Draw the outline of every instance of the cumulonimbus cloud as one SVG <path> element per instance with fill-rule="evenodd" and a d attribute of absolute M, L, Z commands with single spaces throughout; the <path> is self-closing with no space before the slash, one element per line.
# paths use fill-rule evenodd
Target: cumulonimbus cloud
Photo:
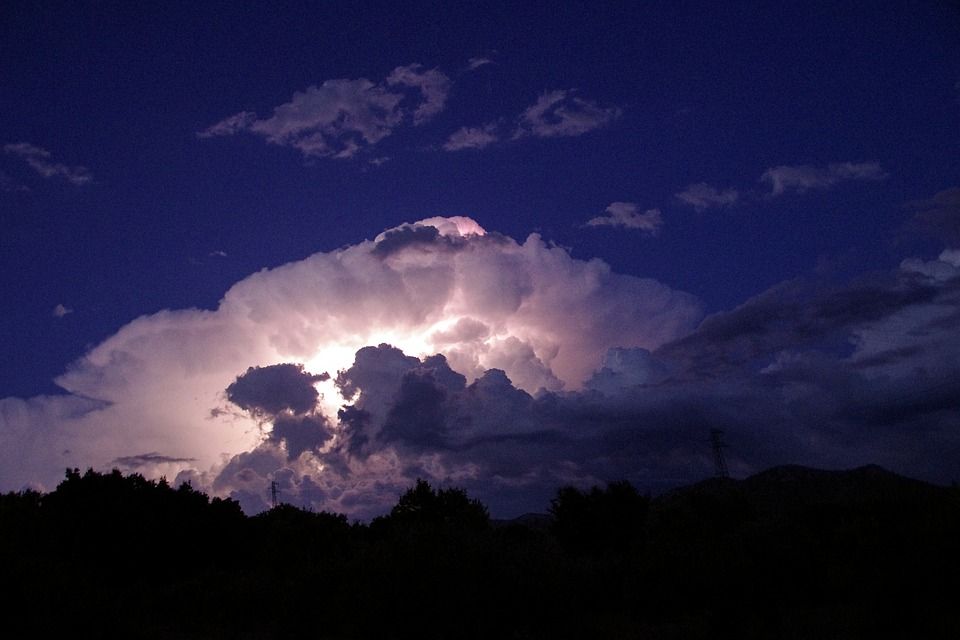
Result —
<path fill-rule="evenodd" d="M 13 489 L 30 482 L 51 488 L 66 466 L 108 468 L 116 459 L 145 462 L 138 470 L 149 472 L 149 458 L 135 458 L 147 451 L 164 461 L 163 472 L 171 476 L 177 460 L 198 486 L 210 487 L 225 463 L 257 450 L 256 460 L 280 460 L 282 465 L 309 464 L 288 459 L 293 451 L 303 460 L 333 444 L 323 437 L 320 415 L 335 430 L 345 398 L 334 377 L 352 366 L 362 346 L 389 344 L 418 359 L 442 352 L 449 367 L 470 384 L 495 367 L 526 393 L 579 389 L 612 346 L 653 348 L 690 331 L 701 316 L 698 300 L 653 280 L 617 274 L 599 260 L 581 261 L 532 233 L 523 243 L 485 230 L 470 218 L 433 218 L 385 231 L 374 239 L 251 275 L 230 288 L 215 311 L 194 310 L 165 311 L 132 321 L 72 365 L 57 380 L 65 396 L 0 399 L 0 486 Z M 333 378 L 311 378 L 318 394 L 315 411 L 293 395 L 274 406 L 237 383 L 238 376 L 250 374 L 256 389 L 274 386 L 290 390 L 290 380 L 299 380 L 297 365 L 312 376 L 328 372 Z M 365 469 L 385 464 L 389 454 L 378 450 L 367 457 Z M 293 367 L 269 369 L 271 380 L 249 373 L 282 363 Z M 241 491 L 243 487 L 220 480 L 218 488 Z"/>
<path fill-rule="evenodd" d="M 271 484 L 290 502 L 367 517 L 384 511 L 416 477 L 463 486 L 503 516 L 543 508 L 556 486 L 626 478 L 649 490 L 710 475 L 709 429 L 726 430 L 731 468 L 736 475 L 787 462 L 830 467 L 876 463 L 932 480 L 947 481 L 959 462 L 960 436 L 954 427 L 960 407 L 960 252 L 946 249 L 936 260 L 907 259 L 895 270 L 837 286 L 797 281 L 783 282 L 732 310 L 702 318 L 697 299 L 651 280 L 614 273 L 600 260 L 582 261 L 533 234 L 521 243 L 461 218 L 433 218 L 384 231 L 376 238 L 251 275 L 230 288 L 215 311 L 167 311 L 136 319 L 85 355 L 57 380 L 65 395 L 0 399 L 0 488 L 52 487 L 65 467 L 124 467 L 236 498 L 250 513 L 268 507 Z"/>

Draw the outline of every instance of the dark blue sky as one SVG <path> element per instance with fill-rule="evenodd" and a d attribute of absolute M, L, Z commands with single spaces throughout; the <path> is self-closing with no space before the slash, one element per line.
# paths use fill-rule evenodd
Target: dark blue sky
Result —
<path fill-rule="evenodd" d="M 960 9 L 951 2 L 855 3 L 816 2 L 472 3 L 161 3 L 152 7 L 110 2 L 4 2 L 0 10 L 0 285 L 0 397 L 58 393 L 53 377 L 134 318 L 166 309 L 214 308 L 232 284 L 257 271 L 360 242 L 396 225 L 434 216 L 467 216 L 520 242 L 534 231 L 581 260 L 600 258 L 618 273 L 649 278 L 695 297 L 706 314 L 729 312 L 779 283 L 808 277 L 836 284 L 896 269 L 903 259 L 931 260 L 957 244 L 955 207 L 940 226 L 916 218 L 923 203 L 960 185 Z M 308 147 L 310 129 L 290 132 L 272 114 L 311 88 L 361 80 L 368 79 L 374 93 L 404 101 L 377 113 L 379 132 L 371 136 L 362 115 L 345 109 L 333 129 L 355 117 L 361 124 L 342 135 L 323 130 L 334 151 Z M 414 110 L 430 103 L 422 81 L 433 70 L 443 97 L 430 113 Z M 469 146 L 451 151 L 453 136 L 464 127 L 474 128 Z M 400 67 L 410 69 L 415 81 L 390 80 Z M 213 130 L 236 114 L 236 128 Z"/>

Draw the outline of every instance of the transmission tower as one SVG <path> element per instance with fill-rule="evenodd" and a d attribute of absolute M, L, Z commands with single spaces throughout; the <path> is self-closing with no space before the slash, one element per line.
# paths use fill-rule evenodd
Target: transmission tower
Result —
<path fill-rule="evenodd" d="M 723 451 L 728 446 L 723 440 L 723 431 L 719 429 L 711 429 L 710 433 L 716 471 L 716 476 L 722 478 L 729 478 L 729 473 Z"/>
<path fill-rule="evenodd" d="M 278 495 L 279 491 L 278 486 L 276 481 L 271 481 L 271 487 L 270 485 L 271 493 L 271 497 L 272 507 L 276 508 L 278 504 Z"/>

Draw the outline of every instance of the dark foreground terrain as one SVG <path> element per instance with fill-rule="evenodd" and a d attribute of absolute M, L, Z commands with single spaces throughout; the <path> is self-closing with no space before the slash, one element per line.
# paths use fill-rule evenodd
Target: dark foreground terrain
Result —
<path fill-rule="evenodd" d="M 209 498 L 185 485 L 176 489 L 132 475 L 71 472 L 51 494 L 24 492 L 0 496 L 0 566 L 3 572 L 2 637 L 23 637 L 250 638 L 788 638 L 956 638 L 960 622 L 960 491 L 906 479 L 874 466 L 839 472 L 780 466 L 742 481 L 714 479 L 650 500 L 622 482 L 584 492 L 569 488 L 559 490 L 547 516 L 491 523 L 483 506 L 456 489 L 436 490 L 422 482 L 403 495 L 389 515 L 368 524 L 350 524 L 343 515 L 308 512 L 284 505 L 254 517 L 245 517 L 235 502 Z"/>

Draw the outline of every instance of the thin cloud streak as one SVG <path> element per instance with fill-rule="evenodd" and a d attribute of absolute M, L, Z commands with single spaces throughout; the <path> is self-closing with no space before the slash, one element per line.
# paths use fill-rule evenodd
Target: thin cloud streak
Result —
<path fill-rule="evenodd" d="M 52 154 L 46 149 L 24 142 L 13 144 L 7 144 L 3 147 L 5 152 L 22 158 L 32 169 L 45 178 L 59 177 L 74 185 L 81 186 L 92 181 L 93 176 L 90 170 L 80 165 L 71 166 L 51 160 Z"/>
<path fill-rule="evenodd" d="M 815 167 L 807 165 L 783 165 L 770 168 L 763 173 L 760 179 L 771 187 L 771 196 L 779 196 L 791 191 L 801 193 L 811 190 L 826 189 L 846 181 L 880 181 L 887 177 L 881 166 L 875 162 L 854 163 L 845 162 L 829 164 L 825 167 Z"/>
<path fill-rule="evenodd" d="M 705 183 L 690 184 L 684 191 L 674 194 L 677 199 L 698 211 L 702 211 L 709 208 L 730 206 L 738 201 L 740 194 L 736 189 L 729 188 L 722 191 Z"/>

